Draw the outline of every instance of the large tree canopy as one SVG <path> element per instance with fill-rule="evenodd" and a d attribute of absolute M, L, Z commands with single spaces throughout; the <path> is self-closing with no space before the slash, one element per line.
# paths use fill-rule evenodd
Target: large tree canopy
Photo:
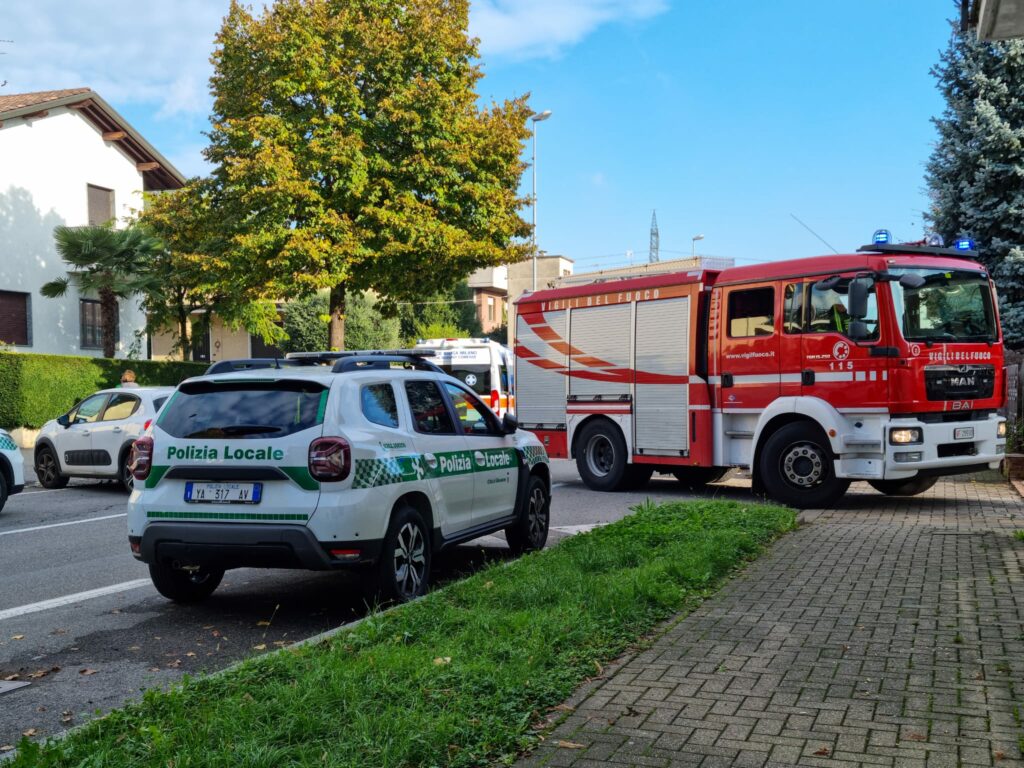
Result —
<path fill-rule="evenodd" d="M 526 201 L 516 194 L 524 167 L 520 154 L 530 110 L 525 96 L 480 109 L 474 85 L 481 78 L 476 41 L 467 36 L 468 0 L 278 0 L 258 16 L 233 1 L 217 40 L 211 84 L 215 99 L 207 158 L 214 165 L 209 205 L 224 236 L 216 262 L 224 292 L 250 301 L 304 295 L 331 288 L 331 345 L 342 348 L 345 292 L 372 289 L 387 306 L 442 291 L 478 267 L 518 260 L 527 255 L 529 226 L 518 213 Z"/>
<path fill-rule="evenodd" d="M 972 32 L 954 33 L 938 65 L 932 70 L 947 104 L 942 116 L 934 120 L 940 136 L 927 167 L 927 182 L 932 200 L 930 218 L 935 230 L 949 241 L 964 234 L 976 238 L 981 260 L 989 270 L 999 290 L 1002 323 L 1007 344 L 1014 349 L 1024 347 L 1024 41 L 981 42 Z"/>

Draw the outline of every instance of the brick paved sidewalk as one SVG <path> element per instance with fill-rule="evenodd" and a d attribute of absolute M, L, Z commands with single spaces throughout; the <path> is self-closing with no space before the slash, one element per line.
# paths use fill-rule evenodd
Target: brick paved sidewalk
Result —
<path fill-rule="evenodd" d="M 568 703 L 575 709 L 520 766 L 620 767 L 813 765 L 830 766 L 1022 766 L 1024 698 L 1024 546 L 1012 533 L 1024 525 L 1022 499 L 1006 485 L 954 479 L 912 499 L 889 499 L 857 484 L 841 510 L 806 514 L 801 529 L 789 535 L 690 616 L 669 626 L 651 645 L 579 691 Z"/>

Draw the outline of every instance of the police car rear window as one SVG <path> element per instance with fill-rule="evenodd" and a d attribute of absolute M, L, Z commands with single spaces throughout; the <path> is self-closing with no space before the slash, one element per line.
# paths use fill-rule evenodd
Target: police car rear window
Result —
<path fill-rule="evenodd" d="M 328 390 L 318 383 L 298 381 L 222 381 L 211 380 L 183 384 L 161 412 L 158 424 L 162 430 L 175 437 L 185 439 L 276 439 L 305 430 L 323 423 Z"/>

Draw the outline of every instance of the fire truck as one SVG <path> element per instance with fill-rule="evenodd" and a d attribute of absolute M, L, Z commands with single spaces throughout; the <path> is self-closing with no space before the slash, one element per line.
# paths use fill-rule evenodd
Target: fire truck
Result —
<path fill-rule="evenodd" d="M 534 292 L 519 298 L 515 340 L 518 423 L 536 433 L 552 458 L 574 458 L 581 478 L 591 489 L 609 491 L 641 487 L 655 472 L 672 474 L 690 488 L 714 482 L 734 467 L 749 469 L 757 492 L 796 508 L 832 506 L 857 479 L 888 495 L 914 495 L 929 489 L 940 477 L 998 467 L 1005 451 L 1006 424 L 997 411 L 1006 403 L 1006 377 L 995 287 L 968 239 L 949 249 L 934 240 L 898 245 L 881 229 L 854 254 L 817 257 L 731 268 L 652 275 Z"/>

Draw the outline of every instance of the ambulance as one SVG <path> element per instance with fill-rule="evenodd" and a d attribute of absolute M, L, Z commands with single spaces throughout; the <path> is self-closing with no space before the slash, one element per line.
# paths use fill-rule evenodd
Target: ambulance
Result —
<path fill-rule="evenodd" d="M 575 458 L 581 478 L 591 489 L 612 490 L 642 486 L 655 472 L 672 474 L 689 487 L 716 481 L 733 466 L 750 470 L 756 490 L 798 509 L 833 505 L 854 481 L 864 481 L 888 495 L 914 495 L 928 490 L 941 477 L 998 467 L 1006 448 L 1006 422 L 998 410 L 1005 406 L 1007 388 L 995 285 L 967 238 L 948 249 L 934 239 L 911 244 L 894 244 L 888 231 L 878 230 L 870 244 L 850 253 L 714 270 L 697 270 L 558 288 L 528 294 L 518 300 L 515 346 L 518 421 L 539 436 L 551 458 Z"/>
<path fill-rule="evenodd" d="M 463 382 L 488 404 L 500 418 L 506 413 L 515 414 L 514 361 L 511 351 L 503 345 L 487 338 L 446 338 L 420 340 L 414 349 L 433 350 L 435 354 L 431 361 L 447 373 Z"/>

